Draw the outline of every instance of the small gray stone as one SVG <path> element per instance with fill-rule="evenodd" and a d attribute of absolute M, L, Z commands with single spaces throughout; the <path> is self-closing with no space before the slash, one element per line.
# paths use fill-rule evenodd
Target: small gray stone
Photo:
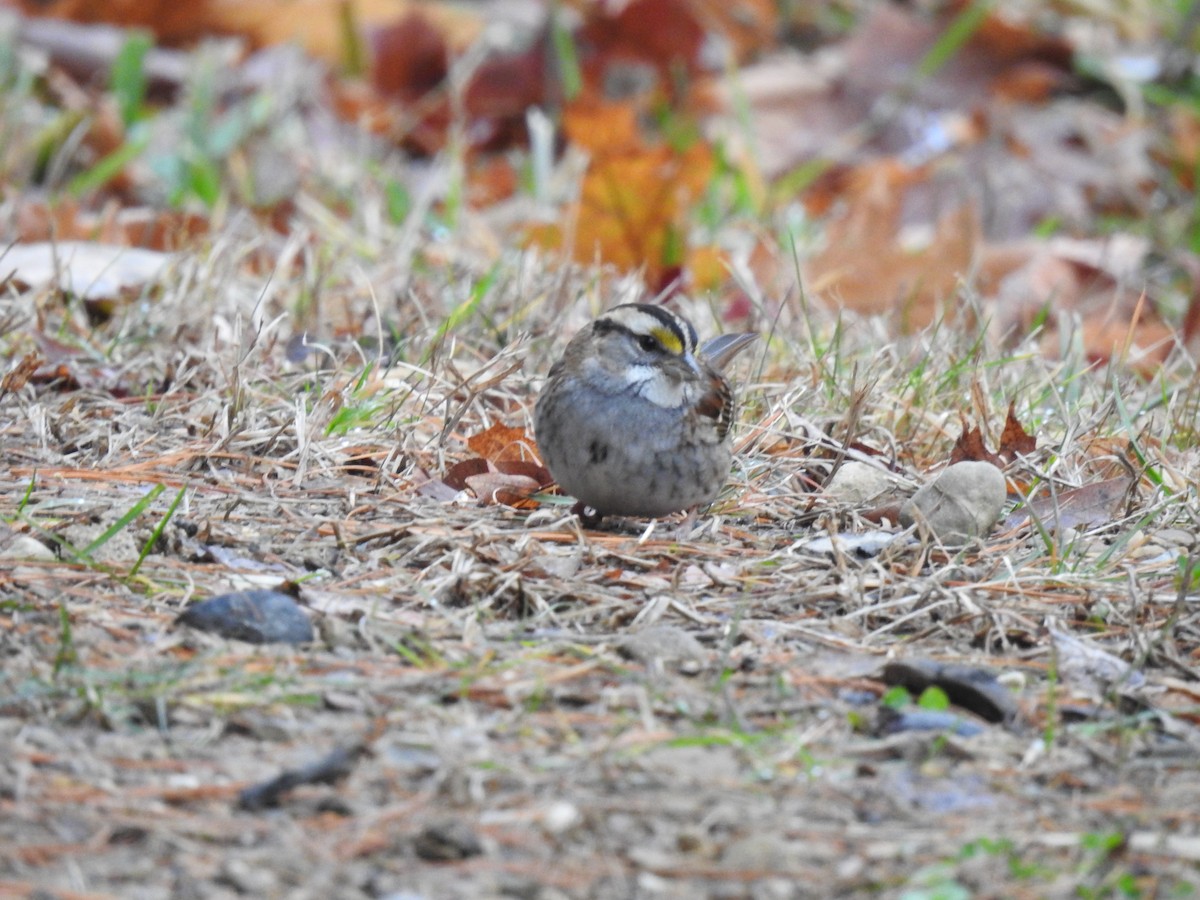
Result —
<path fill-rule="evenodd" d="M 881 468 L 858 461 L 853 460 L 842 463 L 825 487 L 824 492 L 827 496 L 838 501 L 855 506 L 864 504 L 896 487 L 898 482 Z"/>
<path fill-rule="evenodd" d="M 279 877 L 266 862 L 258 864 L 235 857 L 225 861 L 217 881 L 235 889 L 239 893 L 260 896 L 267 896 L 277 892 L 279 885 Z"/>
<path fill-rule="evenodd" d="M 944 663 L 932 659 L 910 658 L 891 661 L 885 665 L 879 676 L 886 684 L 903 686 L 916 696 L 933 685 L 942 689 L 951 703 L 968 710 L 990 722 L 1012 721 L 1019 711 L 1012 692 L 998 681 L 994 673 L 984 668 Z"/>
<path fill-rule="evenodd" d="M 413 838 L 413 849 L 420 858 L 431 861 L 441 861 L 460 860 L 483 854 L 483 847 L 475 832 L 463 822 L 449 820 L 428 825 Z"/>
<path fill-rule="evenodd" d="M 10 533 L 7 541 L 0 541 L 0 560 L 23 560 L 52 561 L 56 558 L 54 552 L 44 544 L 30 535 Z"/>
<path fill-rule="evenodd" d="M 306 643 L 315 639 L 311 622 L 292 597 L 281 592 L 266 590 L 252 590 L 221 595 L 190 606 L 177 618 L 177 622 L 229 638 L 255 643 Z"/>
<path fill-rule="evenodd" d="M 1169 528 L 1156 532 L 1153 536 L 1155 540 L 1163 544 L 1174 545 L 1185 547 L 1191 547 L 1197 543 L 1197 537 L 1196 533 L 1183 529 Z"/>
<path fill-rule="evenodd" d="M 732 869 L 747 871 L 786 872 L 794 867 L 799 853 L 782 837 L 766 832 L 758 832 L 736 839 L 726 846 L 721 856 L 722 866 Z"/>
<path fill-rule="evenodd" d="M 619 653 L 629 658 L 648 665 L 657 660 L 666 665 L 677 665 L 689 663 L 702 664 L 707 660 L 709 654 L 694 636 L 681 628 L 669 625 L 656 625 L 639 630 L 622 640 L 618 646 Z"/>
<path fill-rule="evenodd" d="M 965 460 L 948 467 L 931 482 L 917 491 L 901 508 L 901 521 L 906 527 L 916 523 L 946 545 L 960 545 L 986 534 L 999 521 L 1007 494 L 1006 479 L 1000 469 L 990 463 Z"/>
<path fill-rule="evenodd" d="M 943 710 L 912 709 L 896 710 L 889 707 L 881 707 L 878 713 L 876 731 L 881 737 L 906 731 L 938 731 L 963 737 L 972 737 L 983 733 L 985 729 L 981 724 L 954 712 Z"/>

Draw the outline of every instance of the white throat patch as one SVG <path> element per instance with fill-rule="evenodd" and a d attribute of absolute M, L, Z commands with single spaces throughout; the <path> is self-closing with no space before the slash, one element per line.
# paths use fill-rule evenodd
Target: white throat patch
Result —
<path fill-rule="evenodd" d="M 627 377 L 639 395 L 658 406 L 665 408 L 677 408 L 684 404 L 684 384 L 677 380 L 666 377 L 660 369 L 654 366 L 643 364 L 634 364 L 627 369 Z"/>

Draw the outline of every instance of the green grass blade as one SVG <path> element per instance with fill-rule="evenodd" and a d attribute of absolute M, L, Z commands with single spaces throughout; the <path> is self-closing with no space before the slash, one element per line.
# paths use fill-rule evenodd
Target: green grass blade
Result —
<path fill-rule="evenodd" d="M 33 471 L 26 489 L 19 502 L 17 509 L 18 518 L 25 510 L 32 496 L 37 480 L 37 470 Z"/>
<path fill-rule="evenodd" d="M 147 80 L 145 70 L 145 57 L 154 44 L 152 36 L 148 32 L 132 31 L 127 37 L 111 67 L 109 83 L 117 101 L 123 123 L 127 128 L 140 118 L 147 89 Z"/>
<path fill-rule="evenodd" d="M 187 488 L 181 487 L 161 520 L 143 546 L 137 560 L 129 573 L 130 577 L 136 575 L 147 555 L 160 538 L 162 533 L 184 496 Z M 159 493 L 166 486 L 158 485 Z"/>
<path fill-rule="evenodd" d="M 67 189 L 73 197 L 80 197 L 102 187 L 114 178 L 132 161 L 142 154 L 149 145 L 149 134 L 132 135 L 129 140 L 97 162 L 94 166 L 78 175 L 69 182 Z"/>
<path fill-rule="evenodd" d="M 92 554 L 124 529 L 145 510 L 147 506 L 165 490 L 165 484 L 156 485 L 98 537 L 79 552 L 80 556 L 90 560 Z"/>
<path fill-rule="evenodd" d="M 917 72 L 923 77 L 930 77 L 942 68 L 965 44 L 979 29 L 991 9 L 991 3 L 982 0 L 966 7 L 950 24 L 917 65 Z"/>
<path fill-rule="evenodd" d="M 575 99 L 583 89 L 582 76 L 573 36 L 564 23 L 556 7 L 555 11 L 551 18 L 551 33 L 552 43 L 564 97 L 569 101 Z"/>

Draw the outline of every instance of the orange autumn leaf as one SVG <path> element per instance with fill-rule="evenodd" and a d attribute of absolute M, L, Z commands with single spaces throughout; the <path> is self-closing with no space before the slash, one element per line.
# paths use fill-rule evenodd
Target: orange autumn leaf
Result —
<path fill-rule="evenodd" d="M 689 288 L 698 291 L 707 291 L 716 290 L 728 280 L 729 269 L 724 252 L 716 247 L 708 245 L 691 248 L 687 258 L 686 267 L 691 277 Z"/>
<path fill-rule="evenodd" d="M 594 154 L 602 155 L 642 147 L 642 142 L 637 123 L 637 109 L 633 104 L 604 101 L 587 95 L 572 103 L 563 111 L 562 126 L 564 135 L 569 142 Z"/>
<path fill-rule="evenodd" d="M 866 315 L 898 311 L 899 324 L 905 332 L 924 327 L 936 317 L 940 306 L 954 296 L 961 275 L 969 271 L 981 239 L 979 216 L 969 203 L 943 214 L 925 244 L 917 248 L 905 246 L 903 216 L 906 203 L 926 186 L 928 172 L 887 158 L 838 175 L 843 187 L 838 213 L 828 222 L 825 247 L 806 264 L 806 281 L 813 291 L 835 298 L 841 306 Z"/>
<path fill-rule="evenodd" d="M 472 206 L 482 208 L 512 197 L 519 189 L 519 176 L 510 159 L 502 156 L 493 156 L 473 161 L 467 172 L 467 195 Z"/>
<path fill-rule="evenodd" d="M 536 444 L 523 427 L 506 426 L 498 422 L 484 431 L 467 438 L 468 448 L 479 457 L 493 463 L 505 461 L 537 461 Z"/>
<path fill-rule="evenodd" d="M 346 27 L 348 22 L 369 35 L 376 28 L 385 28 L 419 13 L 453 49 L 464 49 L 477 39 L 483 28 L 478 17 L 446 4 L 419 3 L 414 0 L 357 0 L 349 7 L 344 0 L 256 0 L 252 4 L 241 0 L 208 0 L 210 25 L 213 29 L 245 35 L 257 46 L 294 42 L 300 44 L 310 53 L 331 63 L 340 64 L 346 61 L 348 45 Z"/>
<path fill-rule="evenodd" d="M 684 258 L 683 236 L 688 212 L 709 183 L 715 168 L 712 150 L 700 142 L 678 151 L 664 144 L 651 144 L 639 136 L 632 107 L 591 102 L 569 111 L 565 118 L 565 130 L 569 140 L 594 149 L 592 162 L 582 182 L 577 214 L 564 217 L 577 222 L 571 253 L 581 263 L 597 259 L 625 270 L 643 270 L 648 284 L 660 284 L 667 272 L 678 267 Z M 565 235 L 557 224 L 533 228 L 530 239 L 544 247 L 561 247 Z"/>
<path fill-rule="evenodd" d="M 729 41 L 735 57 L 742 61 L 776 43 L 779 31 L 781 5 L 774 0 L 739 0 L 735 3 L 730 3 L 725 0 L 692 0 L 702 22 L 711 31 L 718 32 Z"/>
<path fill-rule="evenodd" d="M 210 29 L 211 2 L 180 3 L 175 0 L 19 0 L 16 6 L 27 15 L 59 19 L 88 24 L 101 23 L 128 28 L 144 28 L 152 31 L 160 41 L 170 43 L 198 38 Z"/>
<path fill-rule="evenodd" d="M 712 169 L 711 155 L 706 147 L 698 146 L 683 156 L 677 155 L 664 146 L 596 161 L 585 178 L 581 194 L 582 213 L 577 238 L 577 258 L 588 260 L 598 251 L 603 259 L 627 269 L 646 267 L 648 282 L 656 282 L 655 273 L 674 262 L 668 254 L 677 248 L 682 219 L 699 190 L 696 182 L 706 180 Z"/>
<path fill-rule="evenodd" d="M 364 30 L 400 20 L 407 14 L 420 11 L 446 39 L 451 47 L 462 50 L 478 38 L 483 26 L 478 17 L 446 4 L 419 3 L 415 0 L 357 0 L 349 7 L 345 0 L 200 0 L 185 3 L 169 0 L 20 0 L 18 6 L 27 14 L 68 20 L 81 23 L 97 23 L 149 29 L 162 42 L 173 44 L 197 40 L 215 33 L 243 35 L 255 47 L 295 42 L 314 55 L 336 65 L 344 62 L 347 55 L 347 22 Z"/>

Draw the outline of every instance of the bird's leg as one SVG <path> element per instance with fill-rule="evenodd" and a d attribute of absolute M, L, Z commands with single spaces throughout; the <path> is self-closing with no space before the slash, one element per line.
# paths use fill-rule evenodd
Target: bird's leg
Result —
<path fill-rule="evenodd" d="M 692 506 L 687 509 L 684 518 L 674 530 L 674 539 L 678 541 L 688 540 L 696 526 L 699 516 L 699 506 Z"/>

